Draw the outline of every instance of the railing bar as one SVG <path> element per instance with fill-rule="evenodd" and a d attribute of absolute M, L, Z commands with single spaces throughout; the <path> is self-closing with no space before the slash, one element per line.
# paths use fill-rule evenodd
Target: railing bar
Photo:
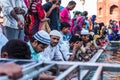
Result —
<path fill-rule="evenodd" d="M 48 70 L 52 67 L 56 65 L 54 64 L 50 64 L 52 65 L 48 65 L 44 67 L 37 70 L 35 70 L 32 72 L 26 75 L 19 79 L 17 80 L 27 80 L 33 78 L 37 76 L 41 73 Z"/>
<path fill-rule="evenodd" d="M 100 66 L 99 66 L 94 75 L 92 79 L 90 80 L 99 80 L 101 76 L 102 68 L 104 67 Z"/>
<path fill-rule="evenodd" d="M 102 69 L 101 74 L 100 80 L 103 80 L 103 74 L 104 76 L 103 71 Z"/>
<path fill-rule="evenodd" d="M 74 65 L 69 68 L 56 78 L 54 79 L 57 80 L 62 80 L 63 79 L 74 70 L 78 67 L 78 65 Z"/>
<path fill-rule="evenodd" d="M 36 67 L 40 66 L 43 62 L 39 62 L 39 63 L 33 65 L 27 68 L 23 69 L 22 73 L 23 71 L 23 74 L 25 74 L 30 70 L 35 68 Z"/>
<path fill-rule="evenodd" d="M 79 65 L 78 70 L 78 80 L 82 80 L 80 79 L 81 75 L 81 70 Z"/>

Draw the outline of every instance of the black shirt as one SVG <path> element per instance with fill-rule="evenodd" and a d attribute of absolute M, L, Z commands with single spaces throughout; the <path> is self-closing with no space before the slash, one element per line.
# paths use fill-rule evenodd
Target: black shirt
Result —
<path fill-rule="evenodd" d="M 50 17 L 50 27 L 53 31 L 53 29 L 58 30 L 58 16 L 59 18 L 58 14 L 58 10 L 59 9 L 55 8 L 48 17 L 49 19 Z M 53 4 L 54 3 L 48 2 L 47 3 L 43 5 L 44 10 L 47 12 L 49 11 Z"/>

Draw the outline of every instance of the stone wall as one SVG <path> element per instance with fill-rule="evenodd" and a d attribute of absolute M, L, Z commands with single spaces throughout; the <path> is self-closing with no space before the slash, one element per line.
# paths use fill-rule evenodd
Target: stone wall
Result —
<path fill-rule="evenodd" d="M 108 24 L 109 20 L 111 19 L 119 21 L 120 19 L 120 0 L 97 0 L 97 21 L 100 22 L 105 22 L 103 23 Z"/>

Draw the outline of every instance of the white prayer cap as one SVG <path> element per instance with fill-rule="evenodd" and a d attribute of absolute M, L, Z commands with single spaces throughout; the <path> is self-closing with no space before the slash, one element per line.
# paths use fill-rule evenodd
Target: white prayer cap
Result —
<path fill-rule="evenodd" d="M 82 29 L 81 31 L 81 35 L 89 35 L 90 34 L 88 30 Z"/>
<path fill-rule="evenodd" d="M 56 30 L 52 30 L 50 33 L 50 36 L 56 36 L 61 37 L 61 36 L 60 32 Z"/>
<path fill-rule="evenodd" d="M 49 34 L 45 31 L 43 30 L 38 31 L 36 34 L 35 32 L 34 38 L 42 43 L 46 44 L 50 44 L 50 38 Z"/>

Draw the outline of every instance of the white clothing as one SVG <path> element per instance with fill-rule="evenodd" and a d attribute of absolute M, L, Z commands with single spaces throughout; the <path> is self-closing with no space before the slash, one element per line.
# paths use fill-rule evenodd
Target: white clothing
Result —
<path fill-rule="evenodd" d="M 4 20 L 3 25 L 11 28 L 18 29 L 17 25 L 17 21 L 10 15 L 12 14 L 10 14 L 12 10 L 16 7 L 22 8 L 25 12 L 26 14 L 27 12 L 27 8 L 24 2 L 24 0 L 4 0 L 3 5 L 2 3 L 3 17 Z M 24 16 L 21 14 L 17 14 L 18 18 L 24 23 Z"/>
<path fill-rule="evenodd" d="M 62 32 L 60 32 L 61 34 L 60 42 L 59 43 L 60 49 L 60 53 L 64 55 L 65 62 L 66 61 L 69 59 L 70 55 L 69 49 L 70 47 L 69 46 L 69 42 L 66 37 Z"/>
<path fill-rule="evenodd" d="M 53 47 L 50 45 L 44 50 L 45 51 L 39 54 L 41 57 L 41 55 L 45 57 L 44 58 L 47 60 L 45 61 L 53 61 L 51 60 L 56 61 L 64 61 L 62 55 L 59 51 L 59 46 L 58 45 L 54 47 Z"/>

